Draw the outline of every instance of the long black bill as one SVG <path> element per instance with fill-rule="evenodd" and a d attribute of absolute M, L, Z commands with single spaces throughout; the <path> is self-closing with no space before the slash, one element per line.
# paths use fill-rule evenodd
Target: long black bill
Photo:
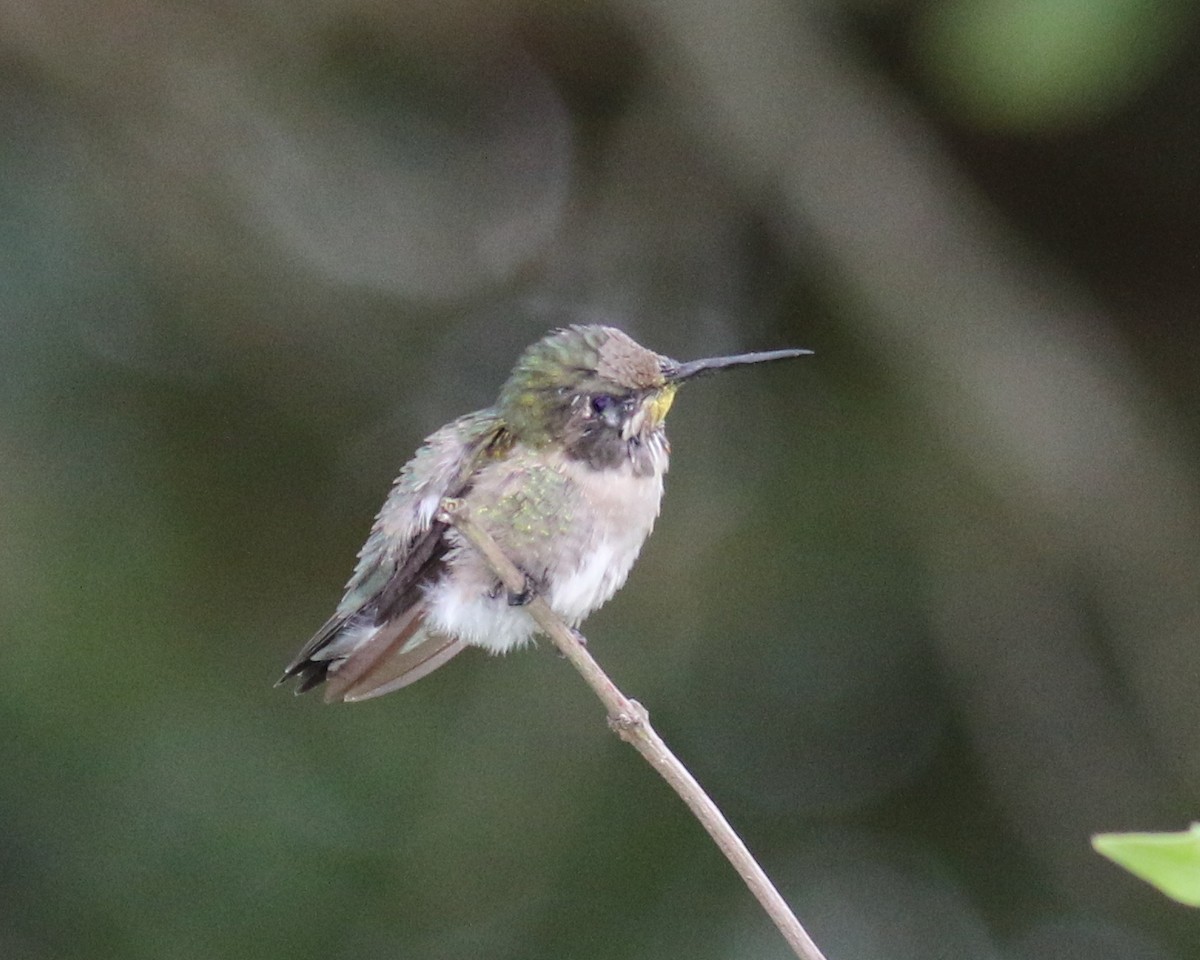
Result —
<path fill-rule="evenodd" d="M 732 356 L 702 359 L 674 365 L 667 373 L 668 379 L 675 384 L 698 376 L 736 366 L 788 359 L 812 354 L 814 351 L 803 349 L 786 349 L 773 351 L 750 353 Z"/>

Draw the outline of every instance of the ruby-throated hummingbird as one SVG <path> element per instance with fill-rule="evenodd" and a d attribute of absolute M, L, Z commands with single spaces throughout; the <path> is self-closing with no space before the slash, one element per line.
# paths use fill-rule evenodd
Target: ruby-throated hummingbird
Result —
<path fill-rule="evenodd" d="M 494 406 L 465 415 L 432 434 L 403 468 L 380 511 L 337 610 L 288 665 L 280 682 L 296 676 L 298 694 L 326 681 L 326 700 L 358 701 L 394 691 L 428 674 L 470 645 L 500 653 L 524 645 L 538 630 L 522 603 L 534 591 L 573 628 L 621 588 L 658 515 L 670 450 L 663 423 L 680 383 L 702 374 L 734 366 L 801 356 L 811 351 L 790 349 L 680 363 L 643 348 L 618 329 L 602 326 L 573 326 L 551 333 L 524 351 Z M 444 498 L 461 499 L 467 512 L 526 574 L 529 590 L 517 597 L 504 590 L 485 560 L 438 514 Z"/>

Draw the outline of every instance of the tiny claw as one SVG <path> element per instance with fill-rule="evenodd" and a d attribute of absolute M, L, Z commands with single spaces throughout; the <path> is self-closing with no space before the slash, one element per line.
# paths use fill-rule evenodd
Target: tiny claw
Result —
<path fill-rule="evenodd" d="M 507 601 L 509 606 L 517 607 L 526 605 L 532 600 L 536 593 L 536 583 L 528 573 L 524 573 L 524 585 L 520 591 L 516 592 L 509 590 L 507 594 Z"/>

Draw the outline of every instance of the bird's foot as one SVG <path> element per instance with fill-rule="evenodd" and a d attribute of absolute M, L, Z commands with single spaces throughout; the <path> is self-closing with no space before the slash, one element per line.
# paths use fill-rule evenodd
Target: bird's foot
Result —
<path fill-rule="evenodd" d="M 524 578 L 524 584 L 520 591 L 509 590 L 502 581 L 497 580 L 488 594 L 490 599 L 497 599 L 502 595 L 506 595 L 508 605 L 516 607 L 527 605 L 538 592 L 538 582 L 530 575 L 522 570 Z"/>
<path fill-rule="evenodd" d="M 521 590 L 516 592 L 508 589 L 507 596 L 507 601 L 509 606 L 519 607 L 527 605 L 537 593 L 537 582 L 527 573 L 523 571 L 524 576 L 524 584 Z"/>

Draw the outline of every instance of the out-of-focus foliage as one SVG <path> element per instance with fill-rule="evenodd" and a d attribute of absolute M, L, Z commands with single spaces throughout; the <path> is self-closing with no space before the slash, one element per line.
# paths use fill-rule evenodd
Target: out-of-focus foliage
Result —
<path fill-rule="evenodd" d="M 710 789 L 832 958 L 1183 959 L 1200 957 L 1200 920 L 1093 854 L 1087 837 L 1100 830 L 1182 823 L 1200 808 L 1200 452 L 1198 445 L 1200 48 L 1189 8 L 1172 4 L 612 0 L 168 4 L 15 0 L 0 7 L 0 670 L 0 956 L 22 960 L 133 958 L 773 958 L 785 948 L 678 802 L 609 731 L 581 683 L 545 647 L 500 659 L 467 654 L 401 694 L 337 710 L 270 688 L 281 667 L 330 611 L 390 479 L 422 437 L 455 415 L 489 403 L 519 350 L 555 324 L 617 322 L 649 346 L 680 358 L 789 345 L 815 348 L 815 358 L 688 386 L 670 415 L 674 454 L 663 516 L 626 589 L 585 626 L 592 649 Z"/>
<path fill-rule="evenodd" d="M 1191 906 L 1200 906 L 1200 824 L 1193 824 L 1189 830 L 1172 833 L 1119 833 L 1103 834 L 1093 837 L 1093 846 L 1097 851 L 1153 885 L 1171 898 Z"/>
<path fill-rule="evenodd" d="M 1187 39 L 1195 6 L 1182 0 L 945 0 L 929 4 L 916 32 L 924 61 L 939 94 L 969 122 L 984 126 L 1055 130 L 1074 123 L 1098 121 L 1140 94 L 1178 53 L 1179 44 Z"/>

